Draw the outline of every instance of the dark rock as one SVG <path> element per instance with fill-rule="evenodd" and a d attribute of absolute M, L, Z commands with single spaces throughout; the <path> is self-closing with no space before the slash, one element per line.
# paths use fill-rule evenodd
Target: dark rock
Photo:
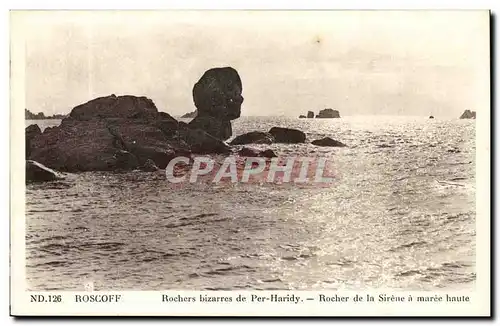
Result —
<path fill-rule="evenodd" d="M 306 118 L 306 116 L 304 115 L 299 115 L 299 118 Z"/>
<path fill-rule="evenodd" d="M 306 137 L 305 133 L 299 130 L 295 129 L 276 127 L 272 127 L 269 132 L 274 138 L 276 143 L 304 143 L 306 138 Z"/>
<path fill-rule="evenodd" d="M 241 145 L 254 143 L 257 144 L 270 144 L 274 142 L 274 138 L 270 133 L 257 131 L 253 131 L 238 136 L 231 141 L 229 145 Z"/>
<path fill-rule="evenodd" d="M 326 137 L 324 138 L 312 141 L 311 144 L 318 146 L 331 147 L 345 147 L 346 145 L 339 141 L 333 139 L 329 137 Z"/>
<path fill-rule="evenodd" d="M 127 151 L 123 150 L 117 150 L 114 155 L 115 160 L 115 164 L 114 168 L 116 169 L 123 170 L 130 170 L 135 169 L 139 167 L 139 162 L 136 156 L 133 154 Z"/>
<path fill-rule="evenodd" d="M 141 168 L 142 171 L 149 172 L 154 172 L 159 170 L 159 169 L 151 159 L 148 159 Z"/>
<path fill-rule="evenodd" d="M 221 140 L 225 140 L 232 136 L 232 130 L 230 121 L 239 118 L 241 114 L 241 105 L 243 101 L 241 80 L 236 70 L 230 67 L 214 68 L 207 71 L 194 86 L 193 91 L 193 98 L 197 111 L 197 116 L 188 124 L 197 129 L 201 128 L 211 135 Z"/>
<path fill-rule="evenodd" d="M 180 138 L 188 144 L 192 152 L 196 154 L 228 154 L 232 152 L 229 146 L 221 140 L 214 137 L 200 129 L 183 128 L 179 128 Z"/>
<path fill-rule="evenodd" d="M 473 111 L 466 109 L 460 117 L 460 119 L 476 119 L 476 111 Z"/>
<path fill-rule="evenodd" d="M 26 182 L 38 182 L 53 181 L 63 179 L 63 176 L 57 172 L 35 161 L 27 160 L 26 163 Z"/>
<path fill-rule="evenodd" d="M 212 136 L 218 139 L 222 140 L 226 140 L 232 136 L 232 128 L 230 120 L 221 120 L 217 118 L 208 116 L 200 116 L 192 120 L 188 125 L 192 129 L 200 129 L 206 132 Z"/>
<path fill-rule="evenodd" d="M 245 147 L 244 147 L 237 153 L 241 156 L 250 157 L 264 157 L 268 158 L 277 157 L 277 155 L 270 149 L 265 150 L 263 151 L 259 151 L 261 150 Z"/>
<path fill-rule="evenodd" d="M 206 116 L 217 117 L 226 120 L 232 120 L 240 117 L 241 111 L 241 105 L 243 101 L 242 92 L 242 85 L 240 77 L 235 69 L 228 67 L 222 68 L 214 68 L 205 72 L 198 82 L 194 85 L 193 92 L 193 99 L 198 112 L 198 116 Z"/>
<path fill-rule="evenodd" d="M 273 150 L 269 149 L 262 151 L 260 153 L 261 158 L 262 157 L 266 157 L 268 158 L 277 157 L 277 156 Z"/>
<path fill-rule="evenodd" d="M 189 156 L 193 153 L 212 154 L 230 153 L 230 147 L 221 140 L 230 137 L 231 131 L 230 120 L 208 116 L 201 116 L 197 122 L 188 124 L 177 121 L 165 112 L 159 112 L 153 102 L 146 97 L 118 96 L 113 95 L 95 99 L 74 108 L 68 117 L 62 120 L 59 126 L 48 128 L 42 133 L 37 132 L 36 127 L 28 128 L 33 137 L 27 137 L 27 158 L 36 161 L 53 169 L 70 172 L 87 171 L 129 170 L 143 166 L 150 160 L 159 168 L 165 168 L 175 156 Z M 237 107 L 231 101 L 237 94 L 226 98 L 229 104 L 218 109 L 227 111 L 221 117 L 233 118 L 241 105 L 241 99 Z M 242 89 L 224 84 L 232 82 L 220 77 L 219 83 L 223 86 L 206 85 L 194 93 L 210 90 L 214 91 L 220 88 L 228 90 Z M 214 134 L 217 138 L 204 131 L 203 128 Z"/>
<path fill-rule="evenodd" d="M 308 111 L 307 116 L 307 118 L 314 118 L 314 112 L 312 111 Z"/>
<path fill-rule="evenodd" d="M 26 157 L 29 157 L 30 153 L 31 140 L 42 133 L 41 130 L 37 124 L 33 124 L 28 126 L 25 130 L 25 153 Z"/>
<path fill-rule="evenodd" d="M 244 147 L 240 149 L 238 153 L 240 156 L 253 157 L 258 157 L 260 152 L 259 150 L 251 148 L 245 147 Z"/>
<path fill-rule="evenodd" d="M 434 116 L 430 115 L 432 116 L 429 116 L 429 119 L 434 119 Z"/>
<path fill-rule="evenodd" d="M 153 123 L 153 124 L 156 128 L 160 129 L 167 138 L 170 139 L 174 138 L 178 133 L 179 129 L 179 122 L 175 120 L 174 121 L 168 120 L 158 120 Z M 187 126 L 187 123 L 183 125 Z"/>
<path fill-rule="evenodd" d="M 157 116 L 156 118 L 161 121 L 164 121 L 177 122 L 172 116 L 165 112 L 158 112 Z"/>
<path fill-rule="evenodd" d="M 123 149 L 133 154 L 137 157 L 139 165 L 143 165 L 149 158 L 160 168 L 165 168 L 172 159 L 177 156 L 176 153 L 174 144 L 168 139 L 162 131 L 154 125 L 148 124 L 145 122 L 137 122 L 137 123 L 109 125 L 108 128 L 111 133 L 117 140 Z"/>
<path fill-rule="evenodd" d="M 340 118 L 340 115 L 338 110 L 334 110 L 329 108 L 322 110 L 320 110 L 318 116 L 317 114 L 316 118 Z"/>
<path fill-rule="evenodd" d="M 194 111 L 186 113 L 179 118 L 195 118 L 197 115 L 197 110 Z"/>

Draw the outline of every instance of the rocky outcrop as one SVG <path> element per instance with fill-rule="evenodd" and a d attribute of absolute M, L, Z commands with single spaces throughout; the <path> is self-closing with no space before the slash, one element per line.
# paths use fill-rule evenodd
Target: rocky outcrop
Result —
<path fill-rule="evenodd" d="M 340 118 L 340 115 L 338 110 L 334 110 L 329 108 L 322 110 L 320 110 L 318 116 L 317 114 L 316 118 Z"/>
<path fill-rule="evenodd" d="M 77 121 L 67 117 L 60 126 L 44 130 L 42 134 L 34 138 L 31 142 L 29 159 L 37 161 L 49 167 L 57 170 L 70 172 L 79 171 L 112 170 L 117 167 L 117 161 L 115 155 L 119 150 L 123 149 L 121 145 L 116 143 L 116 139 L 108 130 L 107 122 L 102 120 L 86 121 Z"/>
<path fill-rule="evenodd" d="M 252 144 L 250 143 L 257 144 L 270 144 L 274 142 L 274 138 L 270 133 L 257 131 L 253 131 L 245 134 L 240 135 L 233 139 L 230 143 L 230 145 L 237 145 Z"/>
<path fill-rule="evenodd" d="M 42 133 L 41 130 L 37 124 L 33 124 L 28 126 L 25 130 L 25 153 L 26 157 L 29 157 L 31 150 L 31 142 L 34 138 Z"/>
<path fill-rule="evenodd" d="M 276 143 L 304 143 L 306 139 L 306 137 L 305 133 L 299 130 L 295 129 L 286 128 L 278 127 L 274 127 L 269 130 L 269 134 L 271 134 L 274 138 Z"/>
<path fill-rule="evenodd" d="M 267 150 L 264 150 L 260 152 L 260 156 L 263 157 L 270 158 L 277 157 L 277 156 L 274 151 L 270 149 L 265 149 Z"/>
<path fill-rule="evenodd" d="M 137 168 L 140 164 L 138 158 L 133 154 L 127 151 L 123 150 L 117 150 L 114 155 L 113 158 L 115 160 L 114 169 L 117 170 L 131 170 Z"/>
<path fill-rule="evenodd" d="M 27 160 L 25 169 L 26 183 L 35 182 L 40 182 L 53 181 L 63 179 L 63 176 L 59 173 L 35 161 Z"/>
<path fill-rule="evenodd" d="M 466 109 L 460 117 L 460 119 L 476 119 L 476 111 L 473 111 Z"/>
<path fill-rule="evenodd" d="M 304 115 L 299 115 L 299 118 L 306 118 L 306 116 Z"/>
<path fill-rule="evenodd" d="M 149 172 L 154 172 L 158 170 L 160 170 L 159 169 L 154 162 L 150 159 L 148 159 L 141 168 L 142 171 Z"/>
<path fill-rule="evenodd" d="M 429 116 L 429 119 L 434 119 L 434 116 L 430 115 L 432 116 Z"/>
<path fill-rule="evenodd" d="M 326 137 L 324 138 L 312 141 L 311 144 L 318 146 L 329 147 L 345 147 L 346 145 L 339 141 L 333 139 L 329 137 Z"/>
<path fill-rule="evenodd" d="M 277 157 L 277 155 L 270 149 L 265 150 L 261 151 L 260 150 L 246 147 L 244 147 L 237 153 L 241 156 L 250 157 L 263 157 L 270 158 Z"/>
<path fill-rule="evenodd" d="M 312 111 L 308 111 L 307 116 L 307 118 L 314 118 L 314 112 Z"/>
<path fill-rule="evenodd" d="M 197 109 L 197 115 L 189 124 L 190 128 L 201 129 L 217 139 L 226 140 L 232 136 L 231 120 L 239 118 L 241 114 L 241 105 L 243 101 L 241 80 L 236 70 L 230 67 L 214 68 L 205 72 L 198 82 L 194 85 L 193 92 L 193 97 L 195 105 Z"/>
<path fill-rule="evenodd" d="M 231 148 L 224 142 L 212 136 L 204 131 L 200 129 L 194 129 L 187 127 L 179 127 L 179 138 L 182 142 L 186 142 L 189 146 L 192 153 L 199 154 L 227 154 L 231 153 Z"/>
<path fill-rule="evenodd" d="M 47 116 L 42 112 L 35 114 L 30 111 L 31 110 L 25 109 L 25 119 L 28 120 L 37 120 L 56 119 L 63 119 L 68 115 L 62 114 L 55 114 Z"/>
<path fill-rule="evenodd" d="M 179 118 L 195 118 L 197 115 L 197 110 L 194 111 L 186 113 Z"/>

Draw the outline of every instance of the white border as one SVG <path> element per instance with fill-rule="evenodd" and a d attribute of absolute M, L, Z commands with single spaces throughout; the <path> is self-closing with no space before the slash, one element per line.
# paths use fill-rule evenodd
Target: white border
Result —
<path fill-rule="evenodd" d="M 124 1 L 114 3 L 106 3 L 103 1 L 87 1 L 80 3 L 73 1 L 71 3 L 63 1 L 44 1 L 42 4 L 35 1 L 17 1 L 9 7 L 13 9 L 26 9 L 35 8 L 48 9 L 53 8 L 58 9 L 62 8 L 69 9 L 139 9 L 166 8 L 211 8 L 216 9 L 231 8 L 233 9 L 242 8 L 277 9 L 290 8 L 297 9 L 316 8 L 355 9 L 391 9 L 395 8 L 402 9 L 489 9 L 491 8 L 498 12 L 498 1 L 406 1 L 402 2 L 394 1 L 377 1 L 376 5 L 370 1 L 347 1 L 338 2 L 310 1 L 299 3 L 296 1 L 274 1 L 272 4 L 268 1 L 253 1 L 250 3 L 236 4 L 232 1 L 219 1 L 215 4 L 209 7 L 202 1 L 183 1 L 169 2 L 167 6 L 164 1 L 151 1 L 145 0 L 131 4 Z M 6 76 L 6 86 L 3 88 L 6 92 L 3 97 L 5 105 L 8 101 L 8 67 L 4 67 L 5 70 L 3 76 Z M 7 171 L 8 162 L 4 161 L 6 164 L 2 170 L 3 184 L 8 186 L 9 177 Z M 1 111 L 6 115 L 4 119 L 0 119 L 5 124 L 2 129 L 7 135 L 8 125 L 8 110 Z M 5 134 L 6 138 L 1 136 L 5 150 L 9 147 L 6 140 L 10 138 Z M 1 53 L 7 56 L 3 62 L 8 62 L 8 47 Z M 9 189 L 4 188 L 5 192 L 3 198 L 8 198 Z M 8 31 L 0 34 L 8 39 Z M 7 199 L 3 206 L 7 208 L 9 203 Z M 8 251 L 4 261 L 6 261 L 9 254 Z M 9 24 L 1 24 L 2 28 Z M 3 248 L 8 248 L 7 243 Z M 7 307 L 7 302 L 2 306 Z"/>

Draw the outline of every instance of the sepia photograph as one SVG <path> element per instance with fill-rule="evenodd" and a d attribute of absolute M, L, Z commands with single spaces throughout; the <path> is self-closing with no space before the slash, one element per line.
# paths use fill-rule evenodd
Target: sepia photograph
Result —
<path fill-rule="evenodd" d="M 340 297 L 318 296 L 319 302 L 341 301 L 341 291 L 421 291 L 433 296 L 436 291 L 449 291 L 444 300 L 457 303 L 469 300 L 453 291 L 475 291 L 478 280 L 478 241 L 489 240 L 489 228 L 478 238 L 479 219 L 489 225 L 490 213 L 478 215 L 478 157 L 489 159 L 489 132 L 479 144 L 479 134 L 490 130 L 490 14 L 488 10 L 452 11 L 413 10 L 322 11 L 11 11 L 12 42 L 17 42 L 11 79 L 17 78 L 20 92 L 12 92 L 11 126 L 18 129 L 11 152 L 26 169 L 18 174 L 24 198 L 20 215 L 11 217 L 23 223 L 20 238 L 25 291 L 210 291 L 196 297 L 196 301 L 225 301 L 214 291 L 277 291 L 271 302 L 303 300 L 289 291 L 337 291 Z M 189 302 L 189 296 L 163 295 L 162 301 Z M 398 301 L 387 297 L 376 295 L 378 301 Z"/>

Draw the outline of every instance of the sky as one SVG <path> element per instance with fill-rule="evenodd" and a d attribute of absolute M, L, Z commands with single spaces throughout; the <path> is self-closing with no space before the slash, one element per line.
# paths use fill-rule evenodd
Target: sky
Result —
<path fill-rule="evenodd" d="M 69 113 L 72 108 L 94 98 L 111 94 L 145 96 L 152 98 L 159 110 L 177 116 L 194 110 L 192 87 L 205 71 L 214 67 L 231 66 L 239 72 L 242 80 L 244 101 L 241 115 L 248 116 L 284 115 L 294 116 L 327 108 L 338 109 L 342 115 L 428 115 L 458 117 L 465 109 L 478 110 L 489 108 L 489 15 L 487 11 L 193 11 L 143 11 L 47 12 L 15 12 L 20 32 L 11 41 L 25 41 L 25 84 L 26 106 L 31 112 Z"/>

